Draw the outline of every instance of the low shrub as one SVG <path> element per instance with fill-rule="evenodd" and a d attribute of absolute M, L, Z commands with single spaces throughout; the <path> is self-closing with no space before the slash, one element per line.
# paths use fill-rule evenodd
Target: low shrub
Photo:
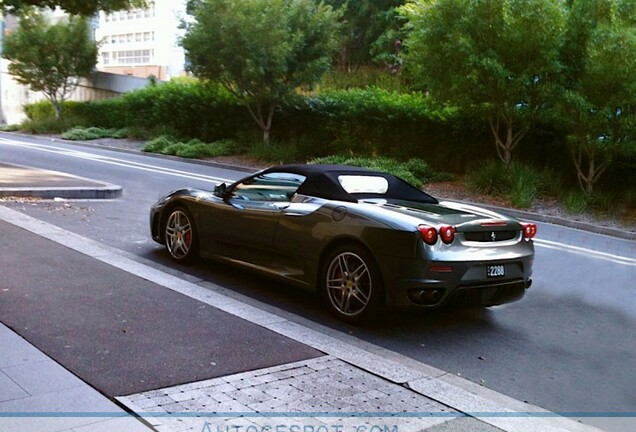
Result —
<path fill-rule="evenodd" d="M 165 135 L 160 136 L 146 143 L 142 149 L 142 151 L 146 152 L 155 153 L 163 153 L 164 149 L 171 145 L 175 144 L 176 140 L 171 136 Z"/>
<path fill-rule="evenodd" d="M 507 178 L 506 171 L 501 162 L 492 160 L 486 162 L 478 167 L 469 170 L 466 175 L 466 186 L 472 191 L 483 194 L 490 195 L 503 195 L 509 190 L 510 186 Z"/>
<path fill-rule="evenodd" d="M 489 161 L 477 168 L 470 170 L 466 176 L 466 183 L 469 189 L 476 192 L 488 195 L 493 195 L 508 198 L 513 206 L 520 208 L 529 208 L 544 188 L 543 186 L 546 182 L 543 176 L 544 174 L 530 166 L 514 162 L 507 167 L 503 166 L 501 162 L 497 161 Z"/>
<path fill-rule="evenodd" d="M 143 147 L 142 151 L 171 155 L 187 158 L 197 159 L 209 157 L 217 157 L 236 153 L 236 144 L 230 140 L 222 140 L 211 143 L 205 143 L 197 139 L 195 139 L 185 142 L 180 141 L 173 137 L 168 135 L 163 135 L 150 141 Z"/>
<path fill-rule="evenodd" d="M 528 166 L 520 164 L 514 164 L 509 168 L 510 184 L 510 188 L 507 195 L 514 207 L 521 208 L 529 208 L 538 196 L 543 182 L 542 174 L 534 169 Z"/>
<path fill-rule="evenodd" d="M 67 130 L 77 126 L 75 120 L 65 118 L 57 120 L 53 117 L 49 117 L 37 120 L 26 120 L 19 125 L 20 130 L 28 133 L 37 134 L 60 134 Z"/>
<path fill-rule="evenodd" d="M 12 132 L 19 131 L 20 129 L 20 125 L 16 124 L 12 124 L 8 125 L 4 125 L 0 126 L 0 130 L 6 132 Z"/>
<path fill-rule="evenodd" d="M 230 155 L 235 153 L 235 145 L 233 141 L 229 140 L 222 140 L 211 143 L 205 143 L 195 139 L 185 143 L 185 146 L 176 151 L 176 156 L 180 157 L 197 159 Z"/>
<path fill-rule="evenodd" d="M 164 155 L 178 155 L 179 153 L 184 154 L 182 153 L 187 152 L 188 147 L 186 143 L 180 142 L 175 142 L 173 143 L 168 145 L 163 148 L 159 153 L 163 154 Z"/>
<path fill-rule="evenodd" d="M 565 207 L 567 212 L 571 214 L 580 214 L 586 211 L 588 207 L 588 197 L 584 192 L 580 191 L 574 191 L 576 192 L 571 192 L 566 195 L 564 202 Z"/>
<path fill-rule="evenodd" d="M 69 140 L 85 140 L 83 141 L 105 138 L 109 138 L 122 139 L 127 138 L 130 136 L 128 128 L 116 129 L 109 129 L 98 127 L 91 127 L 85 128 L 81 126 L 77 126 L 61 134 L 63 138 Z"/>
<path fill-rule="evenodd" d="M 251 157 L 266 162 L 280 164 L 296 162 L 302 157 L 298 149 L 296 142 L 292 141 L 288 142 L 272 141 L 269 143 L 265 143 L 261 141 L 254 141 L 248 149 L 247 154 Z"/>
<path fill-rule="evenodd" d="M 383 157 L 374 158 L 360 157 L 350 157 L 339 155 L 334 155 L 325 157 L 313 159 L 310 163 L 319 164 L 333 164 L 348 165 L 368 168 L 393 174 L 401 178 L 419 188 L 428 182 L 448 179 L 450 175 L 446 174 L 437 173 L 430 168 L 424 161 L 416 159 L 411 159 L 406 162 L 401 162 L 395 159 Z"/>

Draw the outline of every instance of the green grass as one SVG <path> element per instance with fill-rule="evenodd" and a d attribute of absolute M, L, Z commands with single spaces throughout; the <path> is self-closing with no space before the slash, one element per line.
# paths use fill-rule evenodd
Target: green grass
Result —
<path fill-rule="evenodd" d="M 573 214 L 580 214 L 584 212 L 588 209 L 588 198 L 586 194 L 581 191 L 569 192 L 565 197 L 564 204 L 566 209 L 568 213 Z"/>
<path fill-rule="evenodd" d="M 508 198 L 513 206 L 519 208 L 529 208 L 540 195 L 541 191 L 548 189 L 553 190 L 553 185 L 546 189 L 545 185 L 554 180 L 552 175 L 548 171 L 541 172 L 528 165 L 513 163 L 507 168 L 497 161 L 491 161 L 483 164 L 479 167 L 469 171 L 466 176 L 466 184 L 471 191 L 483 194 Z"/>
<path fill-rule="evenodd" d="M 538 196 L 543 181 L 542 174 L 531 167 L 520 164 L 513 164 L 510 168 L 510 188 L 507 195 L 514 207 L 521 208 L 529 208 Z"/>

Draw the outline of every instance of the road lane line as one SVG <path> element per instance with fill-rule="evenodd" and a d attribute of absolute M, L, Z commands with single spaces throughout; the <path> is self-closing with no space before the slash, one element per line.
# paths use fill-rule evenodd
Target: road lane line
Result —
<path fill-rule="evenodd" d="M 229 183 L 235 182 L 234 180 L 221 177 L 199 174 L 137 162 L 112 157 L 97 155 L 86 152 L 66 149 L 59 147 L 41 144 L 35 144 L 0 138 L 0 144 L 62 155 L 113 165 L 149 172 L 190 179 L 208 182 L 216 184 L 224 182 Z"/>
<path fill-rule="evenodd" d="M 544 248 L 563 251 L 594 258 L 604 260 L 623 265 L 632 266 L 636 266 L 636 259 L 594 250 L 586 248 L 575 246 L 565 244 L 542 239 L 535 239 L 534 241 L 535 245 Z"/>
<path fill-rule="evenodd" d="M 235 180 L 200 174 L 195 174 L 184 171 L 168 168 L 106 156 L 97 155 L 77 150 L 63 148 L 51 145 L 31 143 L 20 141 L 0 138 L 0 144 L 26 148 L 57 154 L 65 155 L 78 158 L 149 172 L 196 180 L 217 184 L 222 182 L 231 183 Z M 604 260 L 623 265 L 632 266 L 636 266 L 636 259 L 569 245 L 542 239 L 535 239 L 534 241 L 537 246 L 549 249 L 564 251 L 586 256 L 591 256 L 595 258 Z"/>

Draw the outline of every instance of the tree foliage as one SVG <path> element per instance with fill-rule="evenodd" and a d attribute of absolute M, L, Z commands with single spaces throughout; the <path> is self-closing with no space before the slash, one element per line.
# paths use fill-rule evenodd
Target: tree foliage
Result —
<path fill-rule="evenodd" d="M 396 7 L 403 5 L 405 0 L 325 0 L 325 2 L 341 13 L 341 45 L 339 54 L 336 59 L 336 64 L 340 69 L 348 71 L 355 69 L 363 65 L 369 65 L 375 61 L 376 56 L 392 52 L 394 39 L 387 44 L 383 40 L 385 34 L 394 33 L 398 30 L 399 22 L 396 18 L 394 11 Z"/>
<path fill-rule="evenodd" d="M 33 91 L 41 91 L 53 105 L 57 119 L 61 114 L 63 102 L 75 88 L 80 77 L 89 77 L 97 61 L 98 47 L 91 37 L 87 19 L 79 16 L 71 16 L 52 25 L 38 10 L 30 9 L 21 17 L 18 28 L 5 37 L 2 56 L 11 61 L 7 68 L 19 83 L 30 86 Z"/>
<path fill-rule="evenodd" d="M 559 0 L 412 0 L 400 10 L 407 17 L 410 33 L 406 40 L 407 50 L 406 58 L 407 66 L 415 78 L 424 83 L 432 96 L 439 101 L 474 111 L 485 117 L 493 134 L 498 155 L 506 165 L 510 164 L 513 151 L 529 130 L 532 120 L 540 111 L 553 93 L 559 70 L 559 49 L 565 18 L 565 3 Z"/>
<path fill-rule="evenodd" d="M 632 0 L 601 0 L 593 2 L 580 0 L 572 2 L 561 59 L 565 66 L 564 80 L 565 94 L 559 105 L 561 117 L 569 132 L 568 141 L 581 188 L 588 194 L 593 193 L 595 184 L 610 165 L 617 155 L 636 152 L 636 7 Z"/>
<path fill-rule="evenodd" d="M 188 9 L 194 15 L 195 21 L 187 26 L 187 31 L 182 43 L 188 57 L 190 70 L 196 75 L 210 81 L 223 83 L 248 110 L 251 116 L 263 132 L 264 141 L 268 142 L 275 108 L 295 93 L 297 88 L 309 87 L 316 83 L 328 68 L 332 55 L 337 48 L 338 16 L 330 6 L 311 0 L 191 0 Z"/>
<path fill-rule="evenodd" d="M 142 7 L 146 5 L 146 0 L 2 0 L 0 3 L 0 12 L 16 13 L 25 8 L 32 7 L 45 8 L 47 7 L 52 9 L 59 7 L 71 14 L 87 16 L 91 16 L 101 10 L 108 12 L 136 7 Z"/>

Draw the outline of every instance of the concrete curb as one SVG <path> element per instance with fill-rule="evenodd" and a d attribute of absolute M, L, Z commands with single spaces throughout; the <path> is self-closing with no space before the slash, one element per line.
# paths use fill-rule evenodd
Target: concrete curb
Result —
<path fill-rule="evenodd" d="M 560 217 L 535 213 L 514 209 L 500 207 L 475 203 L 462 202 L 466 204 L 477 205 L 491 210 L 509 215 L 522 220 L 528 220 L 562 226 L 574 229 L 591 232 L 597 234 L 610 236 L 627 240 L 636 240 L 636 232 L 632 231 L 627 231 L 615 228 L 599 226 L 591 223 L 570 220 Z"/>
<path fill-rule="evenodd" d="M 44 187 L 38 188 L 4 188 L 0 189 L 0 197 L 38 198 L 43 199 L 56 199 L 54 198 L 83 200 L 92 199 L 115 199 L 122 196 L 123 192 L 121 187 L 113 185 L 106 185 L 93 188 L 89 187 L 57 188 L 48 188 Z"/>

